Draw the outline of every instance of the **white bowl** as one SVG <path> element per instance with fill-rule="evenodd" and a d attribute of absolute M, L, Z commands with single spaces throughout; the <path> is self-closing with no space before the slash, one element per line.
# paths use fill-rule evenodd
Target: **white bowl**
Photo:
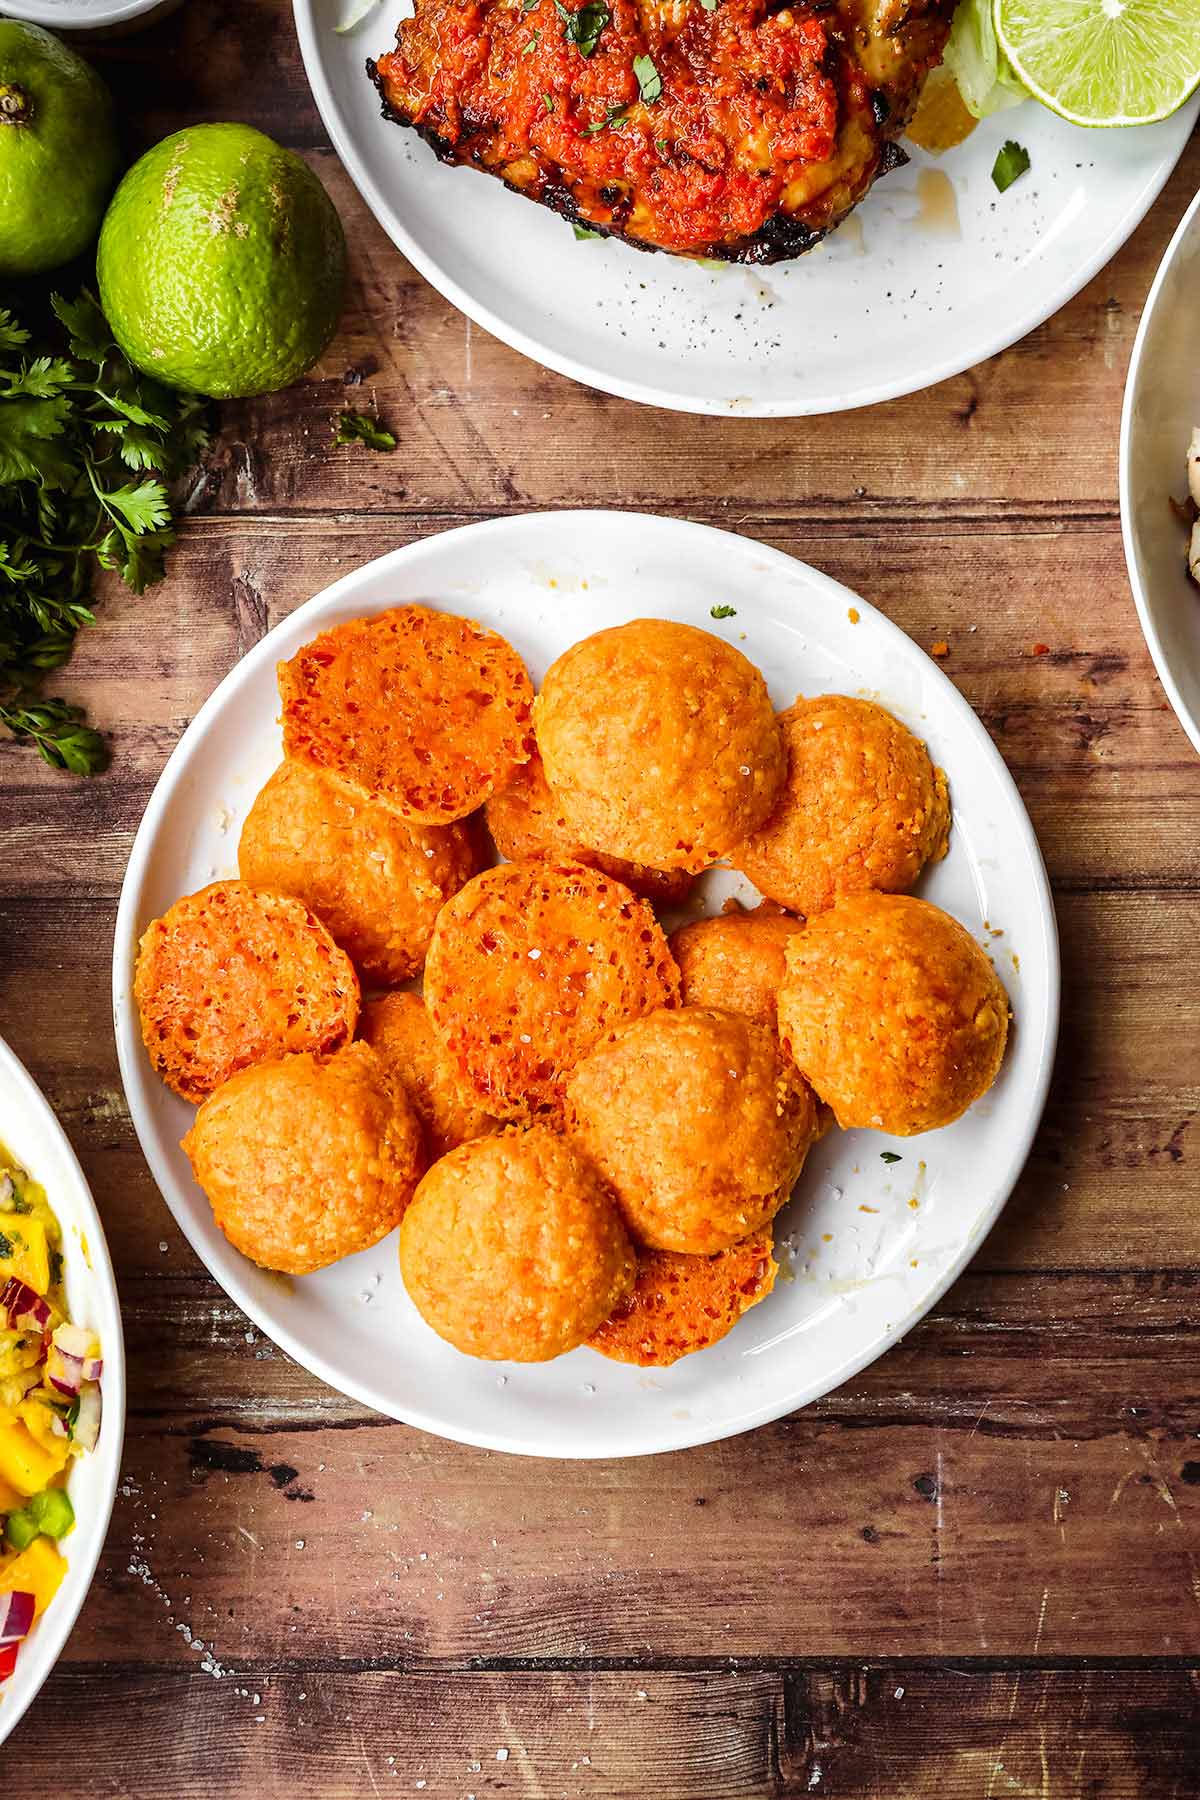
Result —
<path fill-rule="evenodd" d="M 1164 690 L 1194 747 L 1200 752 L 1200 590 L 1186 572 L 1186 531 L 1172 516 L 1167 497 L 1186 494 L 1185 456 L 1193 427 L 1200 425 L 1200 197 L 1198 193 L 1174 235 L 1151 287 L 1133 350 L 1125 391 L 1120 444 L 1120 501 L 1126 560 L 1142 627 Z"/>
<path fill-rule="evenodd" d="M 0 1142 L 43 1187 L 62 1227 L 66 1290 L 72 1317 L 99 1333 L 104 1361 L 102 1425 L 96 1450 L 76 1460 L 67 1483 L 77 1524 L 61 1545 L 69 1570 L 52 1602 L 21 1647 L 13 1676 L 0 1686 L 0 1744 L 8 1737 L 56 1663 L 89 1590 L 106 1534 L 120 1470 L 125 1410 L 125 1377 L 123 1339 L 115 1282 L 101 1221 L 80 1166 L 62 1129 L 31 1077 L 6 1043 L 0 1037 Z"/>
<path fill-rule="evenodd" d="M 679 519 L 598 511 L 516 515 L 433 535 L 355 570 L 277 625 L 220 683 L 172 752 L 138 829 L 122 890 L 114 941 L 114 1023 L 124 1088 L 142 1149 L 171 1210 L 208 1269 L 265 1334 L 325 1381 L 381 1412 L 457 1441 L 532 1455 L 573 1458 L 642 1454 L 709 1442 L 780 1416 L 826 1393 L 884 1351 L 923 1315 L 965 1265 L 1000 1212 L 1024 1163 L 1044 1104 L 1056 1042 L 1060 972 L 1052 901 L 1034 834 L 1014 784 L 985 729 L 939 666 L 878 611 L 821 573 L 752 540 Z M 779 706 L 803 692 L 869 692 L 916 729 L 949 776 L 955 819 L 949 856 L 925 873 L 920 890 L 984 937 L 1013 999 L 1016 1027 L 1002 1073 L 990 1093 L 949 1129 L 894 1144 L 874 1132 L 833 1132 L 814 1148 L 779 1230 L 789 1276 L 721 1342 L 669 1368 L 638 1370 L 581 1348 L 548 1364 L 496 1365 L 461 1356 L 426 1328 L 404 1290 L 394 1237 L 315 1275 L 287 1280 L 253 1266 L 224 1237 L 179 1145 L 194 1112 L 156 1078 L 143 1047 L 131 986 L 138 937 L 178 896 L 235 870 L 239 830 L 251 801 L 281 756 L 275 664 L 334 622 L 416 600 L 475 616 L 508 636 L 539 681 L 550 661 L 582 635 L 647 614 L 726 631 L 762 670 Z M 710 911 L 730 892 L 753 893 L 731 871 L 704 878 Z M 712 606 L 735 608 L 726 626 L 713 627 Z"/>
<path fill-rule="evenodd" d="M 58 32 L 85 32 L 96 36 L 123 35 L 146 26 L 175 9 L 181 0 L 4 0 L 3 12 L 5 16 L 31 22 Z"/>

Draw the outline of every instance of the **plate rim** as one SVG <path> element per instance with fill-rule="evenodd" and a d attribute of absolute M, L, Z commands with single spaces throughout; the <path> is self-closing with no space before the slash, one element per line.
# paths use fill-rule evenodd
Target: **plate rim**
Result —
<path fill-rule="evenodd" d="M 140 1147 L 164 1201 L 211 1277 L 268 1338 L 324 1384 L 387 1418 L 445 1439 L 493 1451 L 561 1460 L 588 1461 L 670 1453 L 721 1441 L 786 1416 L 826 1395 L 891 1349 L 945 1294 L 994 1227 L 1020 1177 L 1042 1119 L 1054 1067 L 1061 1006 L 1061 965 L 1053 896 L 1037 837 L 1016 783 L 981 720 L 946 672 L 886 614 L 830 575 L 758 539 L 698 521 L 632 510 L 598 508 L 527 512 L 478 521 L 425 535 L 361 564 L 309 598 L 273 626 L 223 677 L 189 723 L 164 765 L 137 828 L 121 888 L 114 935 L 112 992 L 114 1029 L 123 1090 Z M 1011 1174 L 989 1210 L 931 1286 L 883 1336 L 851 1355 L 814 1391 L 803 1385 L 718 1427 L 670 1419 L 659 1443 L 618 1447 L 604 1438 L 588 1446 L 549 1449 L 514 1430 L 452 1427 L 422 1408 L 400 1409 L 365 1382 L 345 1379 L 289 1328 L 266 1324 L 239 1270 L 228 1281 L 210 1267 L 204 1248 L 170 1200 L 172 1177 L 137 1096 L 143 1046 L 131 1003 L 139 900 L 160 826 L 188 769 L 192 745 L 201 739 L 233 690 L 247 684 L 274 652 L 278 633 L 347 598 L 370 572 L 383 572 L 435 543 L 457 539 L 484 540 L 529 530 L 531 520 L 593 531 L 607 521 L 632 522 L 670 538 L 696 534 L 735 542 L 783 570 L 800 571 L 834 600 L 858 608 L 862 621 L 902 642 L 926 664 L 928 672 L 1011 794 L 1016 825 L 1033 869 L 1047 975 L 1046 1008 L 1039 1024 L 1038 1062 L 1027 1120 L 1007 1160 Z"/>
<path fill-rule="evenodd" d="M 1162 191 L 1186 148 L 1200 112 L 1200 93 L 1188 99 L 1173 117 L 1186 124 L 1174 153 L 1150 179 L 1123 222 L 1116 226 L 1070 279 L 1051 290 L 1049 302 L 1041 299 L 983 338 L 979 348 L 965 359 L 959 353 L 946 356 L 915 378 L 904 372 L 850 392 L 803 399 L 751 400 L 692 395 L 617 376 L 547 348 L 519 326 L 504 319 L 455 280 L 416 242 L 397 209 L 368 174 L 326 75 L 313 0 L 292 0 L 294 20 L 306 79 L 335 153 L 375 220 L 393 244 L 439 293 L 474 323 L 537 364 L 592 389 L 659 409 L 701 416 L 794 418 L 832 415 L 921 392 L 972 368 L 1016 344 L 1068 303 L 1100 272 L 1135 232 Z"/>
<path fill-rule="evenodd" d="M 71 1595 L 60 1593 L 38 1622 L 37 1633 L 29 1647 L 41 1663 L 28 1692 L 14 1702 L 0 1688 L 0 1746 L 6 1742 L 55 1669 L 92 1587 L 107 1538 L 121 1474 L 126 1422 L 126 1379 L 124 1333 L 119 1293 L 103 1223 L 89 1183 L 65 1129 L 34 1078 L 5 1037 L 0 1034 L 0 1083 L 12 1084 L 56 1141 L 64 1164 L 77 1189 L 75 1200 L 87 1228 L 87 1256 L 92 1272 L 109 1297 L 115 1330 L 105 1330 L 102 1342 L 104 1364 L 102 1442 L 92 1454 L 98 1456 L 105 1489 L 100 1511 L 90 1514 L 95 1521 L 92 1542 L 81 1561 L 69 1555 L 67 1583 L 75 1576 Z M 36 1181 L 40 1172 L 28 1170 Z"/>
<path fill-rule="evenodd" d="M 1184 698 L 1174 674 L 1172 662 L 1152 614 L 1149 597 L 1139 569 L 1134 530 L 1131 443 L 1136 394 L 1140 386 L 1145 347 L 1168 274 L 1194 226 L 1200 232 L 1200 190 L 1185 211 L 1161 259 L 1145 301 L 1126 375 L 1119 433 L 1118 484 L 1122 537 L 1127 574 L 1142 632 L 1162 687 L 1177 719 L 1196 752 L 1200 753 L 1200 714 L 1195 713 Z"/>

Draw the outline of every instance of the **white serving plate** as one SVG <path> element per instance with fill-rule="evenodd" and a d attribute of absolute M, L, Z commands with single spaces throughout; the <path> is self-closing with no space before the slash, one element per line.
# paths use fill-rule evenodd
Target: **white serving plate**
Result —
<path fill-rule="evenodd" d="M 1193 428 L 1200 424 L 1200 198 L 1198 194 L 1181 222 L 1159 268 L 1145 306 L 1127 375 L 1120 439 L 1120 500 L 1126 561 L 1142 628 L 1164 689 L 1193 746 L 1200 752 L 1200 589 L 1186 572 L 1187 534 L 1168 509 L 1168 496 L 1183 498 L 1187 492 L 1185 456 Z"/>
<path fill-rule="evenodd" d="M 100 1336 L 104 1361 L 102 1425 L 97 1446 L 91 1454 L 75 1460 L 68 1484 L 77 1524 L 60 1546 L 69 1568 L 53 1601 L 21 1646 L 13 1676 L 0 1686 L 0 1745 L 8 1737 L 56 1664 L 90 1588 L 106 1534 L 119 1476 L 125 1416 L 125 1381 L 123 1339 L 115 1281 L 101 1221 L 82 1170 L 64 1133 L 33 1080 L 7 1044 L 0 1037 L 0 1142 L 44 1188 L 61 1226 L 67 1296 L 73 1320 L 94 1329 Z"/>
<path fill-rule="evenodd" d="M 1080 130 L 1032 102 L 985 121 L 960 148 L 938 159 L 913 148 L 911 166 L 883 177 L 847 225 L 807 256 L 766 269 L 713 269 L 614 243 L 576 241 L 567 223 L 473 170 L 445 168 L 414 134 L 384 120 L 363 63 L 391 48 L 405 0 L 387 0 L 344 36 L 334 31 L 350 0 L 292 0 L 306 73 L 330 139 L 371 210 L 407 258 L 463 313 L 527 356 L 588 385 L 636 400 L 687 412 L 763 416 L 820 414 L 858 407 L 930 386 L 1013 344 L 1063 305 L 1115 254 L 1141 220 L 1182 152 L 1200 109 L 1200 95 L 1161 125 L 1114 131 Z M 1032 169 L 1002 196 L 990 180 L 997 149 L 1011 136 L 1030 150 Z"/>
<path fill-rule="evenodd" d="M 660 1451 L 722 1438 L 783 1414 L 825 1393 L 881 1353 L 927 1310 L 966 1263 L 999 1213 L 1024 1162 L 1044 1104 L 1057 1033 L 1059 974 L 1054 912 L 1040 853 L 1018 793 L 987 733 L 949 680 L 894 624 L 831 579 L 754 541 L 683 521 L 615 512 L 530 514 L 453 530 L 391 553 L 343 578 L 281 623 L 229 674 L 189 726 L 159 779 L 136 837 L 121 896 L 114 948 L 114 1011 L 122 1078 L 140 1143 L 171 1210 L 209 1270 L 266 1334 L 328 1383 L 384 1413 L 453 1439 L 522 1453 L 593 1458 Z M 874 1133 L 832 1134 L 814 1151 L 779 1230 L 789 1277 L 721 1343 L 667 1370 L 641 1371 L 582 1349 L 545 1366 L 494 1365 L 464 1358 L 434 1337 L 411 1307 L 399 1275 L 395 1237 L 325 1272 L 293 1281 L 264 1273 L 239 1256 L 222 1236 L 178 1146 L 193 1112 L 157 1081 L 143 1050 L 130 988 L 136 944 L 145 925 L 179 896 L 236 869 L 237 835 L 250 803 L 280 757 L 275 664 L 332 623 L 409 600 L 429 602 L 476 617 L 505 634 L 525 658 L 535 680 L 570 643 L 601 627 L 652 613 L 727 633 L 762 669 L 780 706 L 800 692 L 861 691 L 877 696 L 923 735 L 949 774 L 956 818 L 950 854 L 921 889 L 980 933 L 986 918 L 1005 935 L 988 941 L 1012 997 L 1016 1025 L 1002 1075 L 988 1097 L 948 1131 L 894 1145 L 904 1160 L 889 1167 L 879 1157 L 890 1141 Z M 707 905 L 749 886 L 732 874 L 708 878 Z M 712 605 L 734 605 L 737 618 L 713 625 Z"/>

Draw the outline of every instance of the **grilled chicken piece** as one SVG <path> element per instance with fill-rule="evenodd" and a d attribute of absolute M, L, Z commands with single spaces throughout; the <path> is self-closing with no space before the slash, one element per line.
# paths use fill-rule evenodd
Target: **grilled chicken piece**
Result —
<path fill-rule="evenodd" d="M 443 161 L 475 166 L 579 224 L 645 248 L 750 263 L 771 263 L 802 253 L 845 217 L 881 173 L 906 159 L 894 142 L 915 105 L 925 75 L 940 59 L 955 0 L 820 0 L 805 7 L 774 6 L 767 0 L 532 0 L 415 0 L 415 16 L 399 24 L 396 49 L 366 66 L 382 97 L 384 116 L 418 131 Z"/>

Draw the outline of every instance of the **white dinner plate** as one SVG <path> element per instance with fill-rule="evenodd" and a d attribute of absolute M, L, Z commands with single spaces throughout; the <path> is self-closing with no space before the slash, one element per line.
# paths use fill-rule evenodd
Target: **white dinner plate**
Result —
<path fill-rule="evenodd" d="M 0 1745 L 8 1737 L 56 1664 L 90 1588 L 106 1534 L 120 1471 L 125 1409 L 125 1380 L 122 1330 L 115 1281 L 101 1222 L 85 1178 L 67 1138 L 37 1086 L 7 1044 L 0 1037 L 0 1142 L 29 1174 L 43 1185 L 61 1226 L 65 1286 L 72 1319 L 100 1335 L 103 1359 L 101 1432 L 94 1452 L 73 1461 L 67 1485 L 77 1519 L 74 1529 L 59 1545 L 69 1566 L 57 1594 L 20 1647 L 13 1676 L 0 1686 Z M 62 1729 L 62 1722 L 46 1722 L 49 1730 Z"/>
<path fill-rule="evenodd" d="M 413 133 L 384 120 L 363 63 L 391 48 L 405 0 L 386 0 L 344 36 L 334 30 L 351 0 L 293 0 L 306 73 L 330 139 L 372 212 L 409 260 L 460 310 L 513 347 L 554 370 L 616 395 L 688 412 L 772 416 L 819 414 L 857 407 L 924 388 L 1015 343 L 1072 297 L 1120 249 L 1159 192 L 1184 147 L 1200 108 L 1200 95 L 1169 120 L 1150 127 L 1109 131 L 1074 128 L 1032 101 L 982 123 L 963 146 L 937 159 L 911 147 L 912 164 L 881 179 L 847 225 L 803 258 L 764 269 L 712 268 L 610 242 L 575 240 L 570 224 L 474 170 L 444 167 Z M 998 148 L 1010 136 L 1029 149 L 1032 169 L 1001 196 L 990 179 Z"/>
<path fill-rule="evenodd" d="M 1186 454 L 1193 429 L 1200 425 L 1200 198 L 1197 194 L 1165 254 L 1145 305 L 1128 372 L 1121 428 L 1120 497 L 1126 561 L 1143 631 L 1167 696 L 1194 747 L 1200 752 L 1200 589 L 1187 573 L 1187 529 L 1170 511 L 1168 497 L 1182 499 L 1187 493 Z"/>
<path fill-rule="evenodd" d="M 453 530 L 388 554 L 340 580 L 272 630 L 223 681 L 183 735 L 154 791 L 134 844 L 119 906 L 114 953 L 114 1017 L 124 1088 L 144 1152 L 173 1213 L 208 1268 L 265 1333 L 324 1380 L 384 1413 L 454 1439 L 532 1455 L 595 1457 L 659 1451 L 717 1439 L 781 1415 L 825 1393 L 882 1352 L 924 1313 L 966 1263 L 1001 1209 L 1024 1162 L 1044 1104 L 1057 1032 L 1059 977 L 1054 912 L 1040 853 L 1018 793 L 987 733 L 950 681 L 894 624 L 825 575 L 753 541 L 692 523 L 613 511 L 524 515 Z M 395 1237 L 316 1276 L 286 1281 L 244 1261 L 222 1236 L 178 1146 L 193 1112 L 156 1080 L 141 1043 L 131 987 L 136 942 L 145 925 L 181 895 L 236 870 L 236 838 L 251 801 L 281 756 L 274 665 L 330 624 L 399 603 L 425 601 L 478 618 L 510 638 L 538 682 L 552 659 L 588 632 L 642 615 L 671 617 L 729 635 L 764 672 L 777 704 L 820 691 L 862 692 L 877 697 L 919 732 L 949 776 L 955 816 L 951 850 L 920 889 L 986 941 L 1011 996 L 1016 1025 L 1001 1076 L 989 1095 L 949 1130 L 893 1144 L 876 1133 L 830 1134 L 812 1154 L 779 1229 L 784 1270 L 771 1298 L 747 1315 L 725 1341 L 666 1370 L 640 1371 L 583 1348 L 546 1365 L 499 1366 L 459 1356 L 422 1324 L 400 1280 Z M 731 874 L 706 878 L 706 905 L 751 888 Z M 713 624 L 712 606 L 734 606 L 735 616 Z"/>

